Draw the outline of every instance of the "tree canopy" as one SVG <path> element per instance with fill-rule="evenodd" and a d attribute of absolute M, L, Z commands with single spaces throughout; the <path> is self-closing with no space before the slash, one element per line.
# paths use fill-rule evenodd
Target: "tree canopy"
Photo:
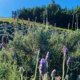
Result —
<path fill-rule="evenodd" d="M 32 8 L 24 8 L 19 10 L 18 18 L 27 20 L 30 19 L 32 21 L 42 22 L 40 23 L 44 22 L 45 24 L 46 20 L 49 24 L 54 25 L 58 27 L 67 28 L 69 27 L 71 29 L 80 28 L 80 23 L 79 25 L 80 19 L 80 7 L 77 6 L 75 9 L 70 9 L 70 10 L 65 7 L 64 9 L 62 8 L 61 7 L 61 6 L 57 4 L 53 1 L 52 3 L 47 5 L 47 6 L 38 7 Z M 17 10 L 16 12 L 18 12 Z"/>

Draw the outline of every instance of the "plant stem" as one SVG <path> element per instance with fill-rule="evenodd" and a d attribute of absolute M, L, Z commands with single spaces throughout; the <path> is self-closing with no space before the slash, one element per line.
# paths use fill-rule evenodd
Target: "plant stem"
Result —
<path fill-rule="evenodd" d="M 65 70 L 65 63 L 66 57 L 64 55 L 63 60 L 62 71 L 62 80 L 64 80 Z"/>
<path fill-rule="evenodd" d="M 36 62 L 36 63 L 35 73 L 34 80 L 36 80 L 37 70 L 38 66 L 39 56 L 40 51 L 38 51 Z"/>
<path fill-rule="evenodd" d="M 21 80 L 23 80 L 23 75 L 21 73 Z"/>
<path fill-rule="evenodd" d="M 52 76 L 51 80 L 55 80 L 54 76 L 53 78 Z"/>

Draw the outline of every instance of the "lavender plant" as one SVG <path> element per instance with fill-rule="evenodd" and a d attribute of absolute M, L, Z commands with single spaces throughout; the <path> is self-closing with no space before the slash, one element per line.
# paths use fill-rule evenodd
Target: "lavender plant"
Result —
<path fill-rule="evenodd" d="M 50 52 L 48 51 L 46 55 L 45 60 L 48 61 L 50 57 Z"/>
<path fill-rule="evenodd" d="M 40 79 L 43 79 L 44 77 L 45 72 L 46 74 L 46 61 L 43 57 L 40 61 L 39 68 Z"/>
<path fill-rule="evenodd" d="M 46 59 L 46 65 L 47 71 L 48 73 L 49 61 L 50 57 L 50 53 L 49 50 L 46 54 L 45 61 Z"/>
<path fill-rule="evenodd" d="M 66 46 L 64 46 L 63 49 L 63 59 L 62 70 L 62 80 L 64 80 L 65 72 L 65 66 L 66 56 L 67 50 L 68 50 Z"/>
<path fill-rule="evenodd" d="M 0 43 L 0 49 L 4 48 L 3 47 L 3 43 Z"/>
<path fill-rule="evenodd" d="M 69 69 L 69 65 L 71 61 L 71 57 L 68 57 L 66 64 L 67 64 L 67 69 L 65 77 L 65 80 L 69 80 L 69 76 L 68 73 Z"/>
<path fill-rule="evenodd" d="M 53 69 L 51 73 L 51 80 L 55 80 L 56 69 Z"/>
<path fill-rule="evenodd" d="M 39 70 L 40 80 L 42 79 L 43 80 L 48 80 L 48 62 L 50 54 L 48 51 L 45 58 L 41 58 L 39 66 Z"/>

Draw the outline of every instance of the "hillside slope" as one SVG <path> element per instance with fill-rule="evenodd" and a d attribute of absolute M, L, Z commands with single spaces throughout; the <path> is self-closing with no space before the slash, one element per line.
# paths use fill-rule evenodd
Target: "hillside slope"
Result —
<path fill-rule="evenodd" d="M 30 25 L 35 26 L 33 25 L 39 26 L 46 27 L 46 26 L 50 28 L 52 28 L 58 30 L 65 31 L 63 30 L 67 31 L 71 31 L 73 30 L 65 29 L 61 28 L 50 25 L 46 25 L 32 21 L 23 20 L 19 19 L 19 20 L 11 18 L 0 18 L 0 22 L 4 22 L 13 23 L 17 23 L 18 21 L 18 23 L 27 25 L 32 26 Z"/>

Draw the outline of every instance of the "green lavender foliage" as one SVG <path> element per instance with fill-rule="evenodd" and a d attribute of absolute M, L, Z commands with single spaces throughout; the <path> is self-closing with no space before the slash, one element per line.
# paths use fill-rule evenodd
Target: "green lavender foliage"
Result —
<path fill-rule="evenodd" d="M 5 49 L 1 51 L 0 52 L 0 79 L 3 80 L 20 80 L 20 74 L 19 74 L 16 62 L 14 61 L 11 55 L 11 52 L 9 52 Z"/>

